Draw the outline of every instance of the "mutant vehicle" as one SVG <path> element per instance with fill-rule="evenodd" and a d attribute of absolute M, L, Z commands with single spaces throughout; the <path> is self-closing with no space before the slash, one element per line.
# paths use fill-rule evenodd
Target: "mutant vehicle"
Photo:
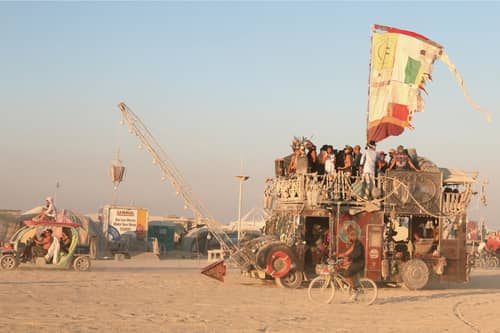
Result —
<path fill-rule="evenodd" d="M 34 268 L 55 269 L 69 269 L 73 268 L 76 271 L 88 271 L 91 267 L 91 263 L 89 253 L 89 247 L 79 245 L 79 224 L 64 222 L 64 223 L 52 221 L 35 221 L 32 220 L 23 222 L 24 225 L 13 234 L 8 243 L 1 246 L 0 261 L 0 270 L 13 270 L 17 268 L 21 265 Z M 48 260 L 46 256 L 32 257 L 31 248 L 34 246 L 33 239 L 45 231 L 50 229 L 52 232 L 53 242 L 60 242 L 63 233 L 67 235 L 71 241 L 65 250 L 62 246 L 57 246 L 52 255 Z"/>
<path fill-rule="evenodd" d="M 308 172 L 306 155 L 299 157 L 296 173 L 286 174 L 290 159 L 284 158 L 275 161 L 275 177 L 267 180 L 264 195 L 265 206 L 272 211 L 266 222 L 263 235 L 244 244 L 235 257 L 241 255 L 248 259 L 242 273 L 261 279 L 274 279 L 279 286 L 289 288 L 298 288 L 304 281 L 314 276 L 316 265 L 346 250 L 348 245 L 348 234 L 354 229 L 365 248 L 365 259 L 364 276 L 381 283 L 401 283 L 411 290 L 423 289 L 430 280 L 463 282 L 468 281 L 468 260 L 466 250 L 466 233 L 467 209 L 474 194 L 473 187 L 479 174 L 438 167 L 428 159 L 417 157 L 415 150 L 412 155 L 413 162 L 419 167 L 419 171 L 389 171 L 383 176 L 373 178 L 373 186 L 368 196 L 361 179 L 342 172 L 326 175 Z"/>

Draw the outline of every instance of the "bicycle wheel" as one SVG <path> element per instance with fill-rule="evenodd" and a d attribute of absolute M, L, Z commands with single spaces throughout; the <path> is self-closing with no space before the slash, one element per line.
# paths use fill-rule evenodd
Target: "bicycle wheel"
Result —
<path fill-rule="evenodd" d="M 363 303 L 367 305 L 369 305 L 373 303 L 376 299 L 377 298 L 378 290 L 377 286 L 373 280 L 366 278 L 360 278 L 359 281 L 359 285 L 357 290 L 357 294 L 356 301 L 359 303 Z"/>
<path fill-rule="evenodd" d="M 320 275 L 312 280 L 309 285 L 308 290 L 308 296 L 311 301 L 318 303 L 323 303 L 330 304 L 334 298 L 335 294 L 335 288 L 331 279 L 329 275 Z"/>
<path fill-rule="evenodd" d="M 486 259 L 486 268 L 489 269 L 495 269 L 498 265 L 498 259 L 494 257 L 493 257 Z"/>

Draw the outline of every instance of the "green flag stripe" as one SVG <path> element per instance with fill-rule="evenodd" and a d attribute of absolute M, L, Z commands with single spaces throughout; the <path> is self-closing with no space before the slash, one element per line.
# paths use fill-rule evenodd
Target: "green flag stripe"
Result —
<path fill-rule="evenodd" d="M 410 57 L 408 57 L 408 61 L 405 70 L 405 79 L 404 83 L 406 84 L 411 83 L 411 84 L 415 84 L 416 78 L 421 66 L 421 62 Z"/>

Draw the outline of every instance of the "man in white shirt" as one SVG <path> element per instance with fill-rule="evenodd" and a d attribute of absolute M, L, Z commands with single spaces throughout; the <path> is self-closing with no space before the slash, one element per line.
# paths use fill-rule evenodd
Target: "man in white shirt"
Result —
<path fill-rule="evenodd" d="M 370 199 L 373 187 L 375 176 L 377 156 L 376 149 L 376 143 L 373 141 L 371 141 L 366 145 L 365 152 L 363 155 L 361 160 L 362 172 L 362 182 L 363 182 L 362 186 L 361 195 L 366 199 Z"/>

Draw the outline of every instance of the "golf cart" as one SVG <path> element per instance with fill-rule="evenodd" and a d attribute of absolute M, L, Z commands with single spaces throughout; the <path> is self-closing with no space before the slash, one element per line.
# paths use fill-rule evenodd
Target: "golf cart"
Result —
<path fill-rule="evenodd" d="M 24 221 L 24 226 L 15 232 L 8 243 L 0 247 L 0 270 L 13 270 L 22 265 L 27 267 L 53 269 L 68 269 L 72 268 L 76 271 L 86 271 L 90 270 L 91 265 L 88 246 L 79 246 L 79 224 L 66 222 L 62 223 L 53 221 Z M 43 231 L 48 230 L 52 230 L 52 235 L 57 242 L 64 232 L 71 240 L 66 252 L 58 249 L 49 261 L 46 257 L 32 257 L 30 249 L 34 246 L 33 239 L 39 235 Z"/>

